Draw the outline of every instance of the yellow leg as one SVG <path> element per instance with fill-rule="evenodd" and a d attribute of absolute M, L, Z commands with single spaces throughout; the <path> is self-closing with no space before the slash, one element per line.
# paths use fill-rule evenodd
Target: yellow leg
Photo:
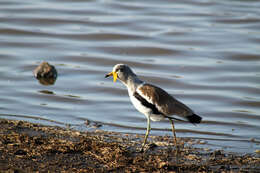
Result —
<path fill-rule="evenodd" d="M 172 119 L 169 119 L 172 125 L 172 131 L 174 136 L 174 140 L 176 148 L 177 148 L 177 142 L 175 130 L 174 123 Z"/>
<path fill-rule="evenodd" d="M 151 118 L 147 117 L 147 128 L 145 136 L 144 141 L 142 145 L 141 151 L 143 151 L 145 145 L 148 137 L 149 135 L 150 129 L 151 131 L 150 123 L 150 119 Z"/>
<path fill-rule="evenodd" d="M 178 166 L 179 163 L 179 151 L 178 153 L 179 150 L 177 144 L 177 142 L 175 130 L 174 123 L 172 119 L 169 119 L 172 125 L 172 130 L 174 137 L 174 141 L 176 149 L 176 153 L 175 151 L 176 157 L 176 162 Z M 178 173 L 180 171 L 179 169 Z"/>

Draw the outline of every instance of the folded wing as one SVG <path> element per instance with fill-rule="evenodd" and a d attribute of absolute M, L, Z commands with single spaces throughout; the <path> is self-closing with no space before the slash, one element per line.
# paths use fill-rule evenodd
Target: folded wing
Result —
<path fill-rule="evenodd" d="M 172 117 L 174 115 L 187 119 L 189 122 L 194 123 L 200 123 L 201 119 L 201 117 L 195 114 L 194 113 L 190 108 L 173 97 L 167 93 L 167 92 L 160 88 L 150 84 L 145 84 L 136 89 L 138 93 L 138 94 L 150 103 L 154 105 L 159 111 L 168 117 Z"/>

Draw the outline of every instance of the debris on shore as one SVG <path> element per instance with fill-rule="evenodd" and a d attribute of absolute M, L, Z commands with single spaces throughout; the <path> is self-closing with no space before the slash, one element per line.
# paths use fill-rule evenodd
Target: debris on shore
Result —
<path fill-rule="evenodd" d="M 99 130 L 95 132 L 83 132 L 59 127 L 47 126 L 23 121 L 0 119 L 0 172 L 67 172 L 223 172 L 260 172 L 260 159 L 257 155 L 247 154 L 242 155 L 227 153 L 221 150 L 213 151 L 208 151 L 183 144 L 190 142 L 189 139 L 182 138 L 178 138 L 179 150 L 177 154 L 172 142 L 172 138 L 160 136 L 154 136 L 152 140 L 156 143 L 150 147 L 144 152 L 139 152 L 141 142 L 143 135 L 124 134 L 112 132 L 107 132 Z"/>

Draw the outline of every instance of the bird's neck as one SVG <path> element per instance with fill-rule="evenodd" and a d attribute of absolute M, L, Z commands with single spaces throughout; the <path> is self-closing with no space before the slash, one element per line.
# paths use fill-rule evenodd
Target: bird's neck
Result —
<path fill-rule="evenodd" d="M 134 92 L 139 85 L 143 83 L 144 83 L 144 82 L 135 76 L 135 77 L 130 76 L 126 82 L 127 83 L 124 83 L 127 87 L 129 91 Z"/>

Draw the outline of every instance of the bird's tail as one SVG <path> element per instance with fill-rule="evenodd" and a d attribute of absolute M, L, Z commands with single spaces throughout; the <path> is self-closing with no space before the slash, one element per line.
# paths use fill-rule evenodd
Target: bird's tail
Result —
<path fill-rule="evenodd" d="M 187 118 L 189 121 L 190 122 L 196 124 L 201 122 L 202 118 L 199 116 L 195 114 L 187 116 Z"/>

